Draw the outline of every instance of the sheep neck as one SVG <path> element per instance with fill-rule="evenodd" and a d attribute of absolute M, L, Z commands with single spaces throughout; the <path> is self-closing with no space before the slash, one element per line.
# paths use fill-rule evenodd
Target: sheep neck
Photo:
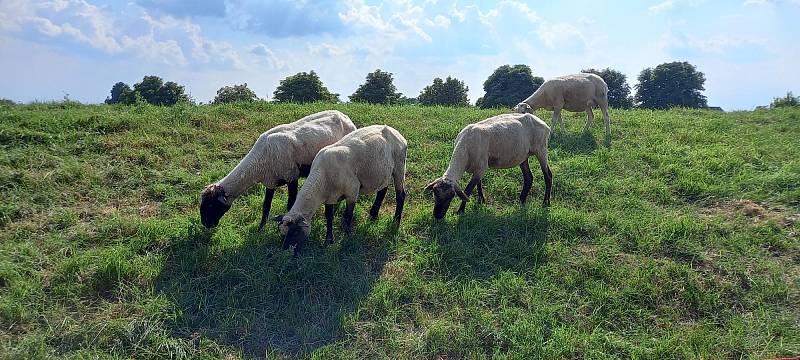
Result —
<path fill-rule="evenodd" d="M 537 91 L 523 101 L 523 102 L 527 104 L 531 107 L 531 111 L 544 107 L 541 103 L 541 92 L 537 90 Z"/>
<path fill-rule="evenodd" d="M 297 214 L 302 215 L 304 219 L 311 220 L 319 208 L 325 201 L 325 197 L 328 192 L 327 185 L 324 174 L 318 169 L 312 169 L 312 170 L 299 192 L 296 200 L 288 214 Z"/>
<path fill-rule="evenodd" d="M 467 158 L 466 150 L 459 141 L 455 148 L 448 167 L 443 177 L 453 181 L 458 182 L 466 171 Z"/>
<path fill-rule="evenodd" d="M 225 191 L 227 196 L 231 199 L 235 199 L 254 185 L 264 178 L 265 172 L 268 167 L 264 159 L 258 159 L 251 150 L 237 165 L 231 172 L 222 179 L 219 183 Z"/>

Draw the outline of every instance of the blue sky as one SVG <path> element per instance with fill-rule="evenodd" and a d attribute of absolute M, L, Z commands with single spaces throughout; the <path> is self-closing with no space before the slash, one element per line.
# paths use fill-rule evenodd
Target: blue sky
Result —
<path fill-rule="evenodd" d="M 115 82 L 135 83 L 151 73 L 184 85 L 197 101 L 210 101 L 219 87 L 246 82 L 261 98 L 270 98 L 280 79 L 301 71 L 315 70 L 329 89 L 345 99 L 363 82 L 367 72 L 379 68 L 393 73 L 398 90 L 413 97 L 435 77 L 453 76 L 467 82 L 471 102 L 483 95 L 482 83 L 495 68 L 504 64 L 528 64 L 537 75 L 547 78 L 580 71 L 584 68 L 614 68 L 626 74 L 632 87 L 640 70 L 668 61 L 690 61 L 706 74 L 706 93 L 710 105 L 732 110 L 753 108 L 789 91 L 799 92 L 800 31 L 800 0 L 771 0 L 541 1 L 349 0 L 345 1 L 165 0 L 54 0 L 48 1 L 0 0 L 0 97 L 24 102 L 68 97 L 84 102 L 102 102 Z"/>

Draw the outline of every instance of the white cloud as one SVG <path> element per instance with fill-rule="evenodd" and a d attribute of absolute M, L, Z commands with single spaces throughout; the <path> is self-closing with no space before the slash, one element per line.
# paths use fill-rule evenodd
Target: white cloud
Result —
<path fill-rule="evenodd" d="M 584 37 L 580 30 L 568 23 L 558 23 L 552 24 L 546 23 L 542 23 L 536 32 L 540 40 L 549 48 L 554 48 L 571 42 L 578 39 L 583 45 L 586 42 Z"/>
<path fill-rule="evenodd" d="M 431 26 L 429 27 L 447 28 L 449 27 L 451 23 L 450 19 L 444 16 L 440 15 L 436 15 L 432 20 L 430 19 L 426 19 L 426 25 Z"/>
<path fill-rule="evenodd" d="M 675 4 L 676 3 L 672 0 L 667 0 L 665 1 L 660 3 L 649 7 L 648 9 L 651 15 L 652 14 L 656 14 L 668 11 L 674 8 Z"/>
<path fill-rule="evenodd" d="M 13 21 L 1 21 L 0 30 L 16 32 L 29 28 L 43 35 L 51 37 L 65 37 L 111 54 L 130 54 L 154 62 L 185 67 L 189 63 L 181 46 L 184 41 L 192 44 L 191 52 L 193 60 L 202 63 L 213 63 L 226 64 L 234 68 L 241 69 L 244 65 L 233 47 L 227 42 L 209 40 L 202 36 L 200 27 L 188 20 L 180 20 L 167 16 L 156 19 L 140 8 L 132 7 L 132 11 L 141 11 L 141 20 L 148 30 L 143 34 L 136 35 L 121 33 L 113 16 L 104 12 L 98 7 L 83 0 L 62 0 L 31 2 L 10 0 L 0 2 L 0 20 L 13 19 Z"/>
<path fill-rule="evenodd" d="M 259 57 L 265 60 L 270 68 L 275 69 L 283 69 L 286 67 L 286 63 L 280 60 L 276 55 L 273 50 L 269 48 L 261 42 L 250 47 L 250 53 Z"/>

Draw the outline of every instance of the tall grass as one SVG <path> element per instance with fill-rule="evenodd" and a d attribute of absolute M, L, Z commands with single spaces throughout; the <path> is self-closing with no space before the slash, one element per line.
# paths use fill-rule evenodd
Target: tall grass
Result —
<path fill-rule="evenodd" d="M 612 146 L 602 145 L 603 130 L 598 122 L 591 134 L 581 134 L 584 116 L 565 113 L 569 133 L 553 137 L 550 158 L 555 179 L 551 208 L 539 208 L 544 183 L 537 172 L 529 206 L 516 202 L 522 181 L 519 169 L 491 170 L 485 180 L 488 204 L 470 204 L 464 217 L 451 214 L 441 222 L 432 222 L 432 202 L 421 189 L 445 170 L 456 134 L 463 126 L 495 114 L 498 110 L 349 104 L 292 105 L 263 103 L 210 106 L 91 106 L 55 103 L 0 107 L 0 339 L 0 358 L 192 358 L 196 357 L 345 358 L 765 358 L 800 354 L 800 109 L 729 113 L 679 109 L 668 111 L 612 111 Z M 409 198 L 401 225 L 392 227 L 393 196 L 391 190 L 377 223 L 366 220 L 371 196 L 364 196 L 357 207 L 355 234 L 323 249 L 323 220 L 313 219 L 312 241 L 298 259 L 283 249 L 274 224 L 257 233 L 263 189 L 257 186 L 240 197 L 215 231 L 206 231 L 198 221 L 198 191 L 227 173 L 265 129 L 329 107 L 346 112 L 358 126 L 389 123 L 409 140 L 407 179 Z M 273 208 L 276 214 L 285 210 L 286 193 L 280 190 Z"/>

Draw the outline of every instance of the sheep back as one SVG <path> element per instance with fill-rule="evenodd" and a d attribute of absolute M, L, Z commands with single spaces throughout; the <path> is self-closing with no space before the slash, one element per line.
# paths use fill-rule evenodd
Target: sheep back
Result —
<path fill-rule="evenodd" d="M 317 156 L 312 165 L 310 176 L 324 176 L 329 190 L 324 203 L 335 203 L 342 197 L 352 197 L 358 194 L 370 194 L 387 187 L 392 179 L 392 175 L 400 161 L 404 162 L 407 149 L 407 141 L 397 130 L 385 125 L 374 125 L 355 130 L 337 142 L 322 149 Z M 339 189 L 339 191 L 329 191 L 332 189 Z"/>
<path fill-rule="evenodd" d="M 311 165 L 316 155 L 322 148 L 339 140 L 356 129 L 354 124 L 347 115 L 335 110 L 328 110 L 309 115 L 291 123 L 277 126 L 260 135 L 251 151 L 258 155 L 254 161 L 269 169 L 273 176 L 265 176 L 262 182 L 267 186 L 274 187 L 281 181 L 291 181 L 300 177 L 298 165 Z"/>
<path fill-rule="evenodd" d="M 562 108 L 569 111 L 578 112 L 586 110 L 588 106 L 594 107 L 607 102 L 607 95 L 608 89 L 606 84 L 600 76 L 588 73 L 576 74 L 553 78 L 543 83 L 532 96 L 532 98 L 538 98 L 537 104 L 548 110 L 553 110 L 554 104 L 563 103 Z"/>
<path fill-rule="evenodd" d="M 517 166 L 524 161 L 531 155 L 546 148 L 551 129 L 539 118 L 531 114 L 520 114 L 512 113 L 498 115 L 467 126 L 459 134 L 456 140 L 455 154 L 462 152 L 468 155 L 461 160 L 466 162 L 464 168 L 467 172 L 482 174 L 486 167 L 497 168 L 508 168 Z"/>

